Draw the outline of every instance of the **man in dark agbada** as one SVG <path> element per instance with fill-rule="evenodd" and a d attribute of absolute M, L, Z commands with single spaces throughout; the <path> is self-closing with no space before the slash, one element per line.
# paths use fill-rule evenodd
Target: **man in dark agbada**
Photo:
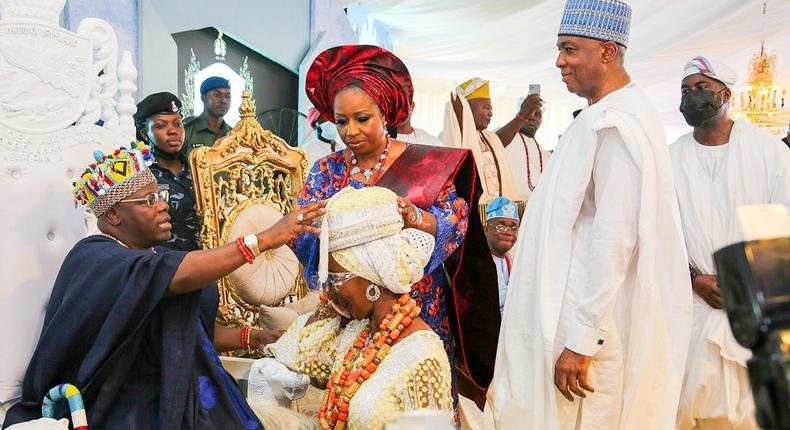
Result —
<path fill-rule="evenodd" d="M 107 156 L 97 151 L 95 159 L 74 183 L 73 191 L 77 203 L 85 204 L 96 216 L 101 234 L 90 236 L 77 243 L 64 260 L 53 289 L 39 341 L 23 381 L 21 402 L 8 411 L 3 427 L 41 417 L 41 401 L 50 388 L 62 383 L 72 383 L 82 392 L 90 428 L 107 429 L 258 429 L 263 427 L 247 404 L 236 383 L 223 368 L 212 342 L 218 295 L 204 288 L 252 259 L 263 250 L 280 247 L 296 234 L 316 231 L 309 222 L 324 212 L 322 203 L 303 207 L 286 216 L 269 229 L 240 241 L 209 250 L 186 252 L 161 250 L 153 246 L 168 239 L 171 227 L 165 191 L 160 190 L 148 166 L 153 161 L 150 149 L 141 142 L 129 149 L 122 148 Z M 68 415 L 68 405 L 61 401 L 56 419 Z"/>

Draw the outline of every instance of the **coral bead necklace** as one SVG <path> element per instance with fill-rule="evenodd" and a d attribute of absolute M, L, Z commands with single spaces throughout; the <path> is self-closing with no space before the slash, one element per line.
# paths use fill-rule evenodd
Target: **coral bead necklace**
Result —
<path fill-rule="evenodd" d="M 387 314 L 379 326 L 379 331 L 370 339 L 370 328 L 364 329 L 350 347 L 343 358 L 343 362 L 339 369 L 331 374 L 327 384 L 326 390 L 319 413 L 319 422 L 324 430 L 344 430 L 348 419 L 349 407 L 351 399 L 363 383 L 369 379 L 390 351 L 391 346 L 420 313 L 421 309 L 408 294 L 403 294 L 393 306 L 392 312 Z"/>

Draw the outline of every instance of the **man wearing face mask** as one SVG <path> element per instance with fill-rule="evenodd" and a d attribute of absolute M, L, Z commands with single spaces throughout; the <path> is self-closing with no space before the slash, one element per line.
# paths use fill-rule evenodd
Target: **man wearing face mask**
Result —
<path fill-rule="evenodd" d="M 735 341 L 727 321 L 712 255 L 717 249 L 738 240 L 735 213 L 737 206 L 769 203 L 790 204 L 790 150 L 777 144 L 773 135 L 745 121 L 732 121 L 727 114 L 736 75 L 727 65 L 699 55 L 685 64 L 681 86 L 682 94 L 680 108 L 688 124 L 694 127 L 694 131 L 679 138 L 670 148 L 681 218 L 688 254 L 693 294 L 692 333 L 677 421 L 678 430 L 717 428 L 756 429 L 755 411 L 746 365 L 751 353 Z"/>
<path fill-rule="evenodd" d="M 341 139 L 339 139 L 336 125 L 321 118 L 320 113 L 316 110 L 311 108 L 307 116 L 308 121 L 313 129 L 315 130 L 315 134 L 304 143 L 301 147 L 307 154 L 309 163 L 311 164 L 320 159 L 334 152 L 343 150 L 346 148 Z"/>

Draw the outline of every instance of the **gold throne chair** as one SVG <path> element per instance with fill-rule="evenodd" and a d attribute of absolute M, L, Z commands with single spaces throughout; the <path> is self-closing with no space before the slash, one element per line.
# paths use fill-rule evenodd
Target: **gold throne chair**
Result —
<path fill-rule="evenodd" d="M 265 229 L 296 207 L 296 197 L 308 175 L 308 160 L 303 150 L 289 147 L 282 139 L 260 126 L 255 117 L 255 105 L 245 89 L 240 109 L 241 121 L 225 136 L 217 140 L 212 147 L 201 147 L 191 152 L 189 161 L 194 183 L 197 216 L 201 223 L 200 237 L 203 250 L 235 241 L 240 235 L 256 233 Z M 259 326 L 259 310 L 261 305 L 274 306 L 300 299 L 308 292 L 303 277 L 303 270 L 295 255 L 286 245 L 276 250 L 265 251 L 252 265 L 246 264 L 218 282 L 220 298 L 217 320 L 219 324 L 232 327 Z"/>

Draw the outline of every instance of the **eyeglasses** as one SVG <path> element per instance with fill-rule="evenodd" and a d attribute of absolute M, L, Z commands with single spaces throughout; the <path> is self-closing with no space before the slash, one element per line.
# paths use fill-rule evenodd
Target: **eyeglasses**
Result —
<path fill-rule="evenodd" d="M 327 280 L 324 282 L 323 287 L 328 290 L 330 288 L 334 289 L 335 291 L 339 291 L 343 284 L 358 276 L 350 272 L 329 272 L 328 275 Z"/>
<path fill-rule="evenodd" d="M 510 227 L 506 226 L 502 224 L 491 224 L 492 228 L 493 226 L 497 232 L 501 234 L 505 234 L 507 232 L 517 233 L 519 228 L 519 226 L 518 225 Z"/>
<path fill-rule="evenodd" d="M 160 190 L 160 191 L 148 194 L 145 198 L 128 199 L 124 199 L 119 202 L 144 202 L 150 207 L 155 207 L 157 203 L 161 200 L 167 203 L 169 196 L 169 190 Z"/>

